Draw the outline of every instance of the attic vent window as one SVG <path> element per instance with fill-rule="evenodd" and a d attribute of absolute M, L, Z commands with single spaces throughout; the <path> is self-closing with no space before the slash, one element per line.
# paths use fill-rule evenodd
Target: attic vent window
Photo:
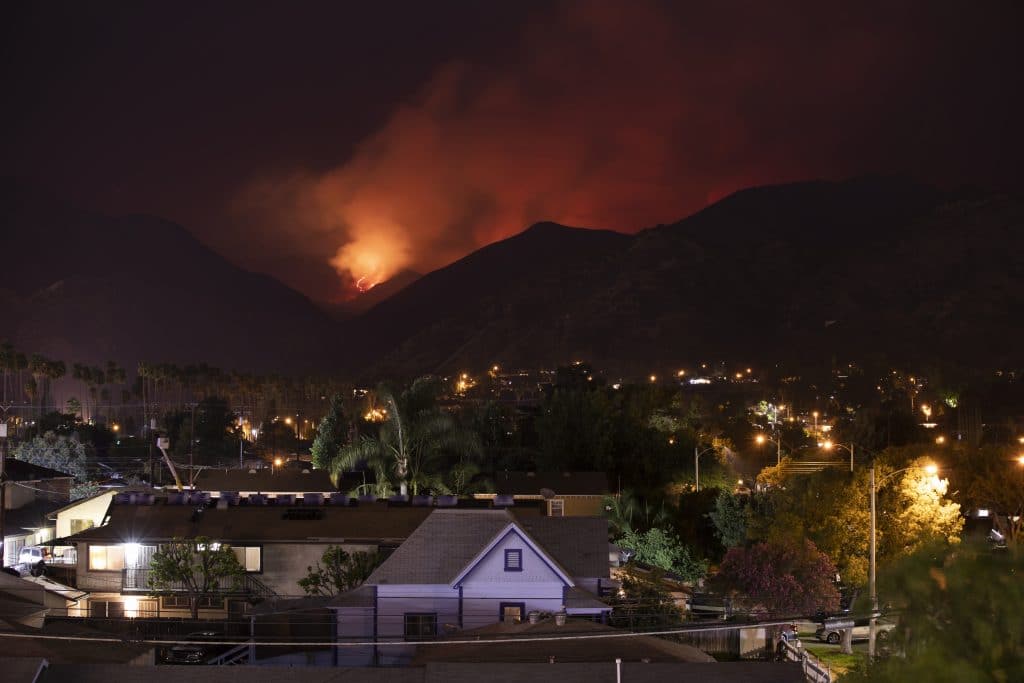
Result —
<path fill-rule="evenodd" d="M 282 520 L 289 520 L 310 521 L 323 519 L 324 513 L 322 509 L 312 508 L 292 508 L 285 511 L 282 516 Z"/>
<path fill-rule="evenodd" d="M 506 549 L 504 555 L 505 562 L 504 567 L 505 572 L 520 572 L 523 570 L 522 559 L 522 549 Z"/>

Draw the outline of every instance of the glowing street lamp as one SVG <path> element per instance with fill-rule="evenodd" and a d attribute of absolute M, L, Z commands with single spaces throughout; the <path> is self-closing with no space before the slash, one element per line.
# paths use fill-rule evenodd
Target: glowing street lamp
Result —
<path fill-rule="evenodd" d="M 869 587 L 871 606 L 871 614 L 869 624 L 869 659 L 875 658 L 877 627 L 878 603 L 876 584 L 876 506 L 877 491 L 887 481 L 898 474 L 916 468 L 916 466 L 907 467 L 894 471 L 876 483 L 875 475 L 876 473 L 874 461 L 870 471 L 870 547 L 869 562 L 870 566 L 869 581 Z M 933 477 L 938 473 L 938 467 L 931 462 L 922 468 L 925 473 Z"/>
<path fill-rule="evenodd" d="M 942 445 L 946 442 L 945 436 L 941 435 L 940 435 L 935 438 L 935 443 L 938 445 Z"/>
<path fill-rule="evenodd" d="M 852 442 L 849 444 L 836 443 L 826 439 L 822 444 L 822 448 L 825 450 L 831 450 L 834 448 L 846 449 L 850 455 L 850 472 L 852 473 L 854 469 L 854 445 Z"/>
<path fill-rule="evenodd" d="M 767 442 L 774 443 L 777 447 L 777 465 L 781 465 L 781 438 L 774 439 L 763 434 L 759 434 L 754 441 L 759 445 L 762 445 Z"/>

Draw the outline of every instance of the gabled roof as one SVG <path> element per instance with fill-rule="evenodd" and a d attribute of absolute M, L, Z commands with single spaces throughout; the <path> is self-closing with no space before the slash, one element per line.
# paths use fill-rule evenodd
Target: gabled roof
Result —
<path fill-rule="evenodd" d="M 569 517 L 548 518 L 523 516 L 502 510 L 435 510 L 424 522 L 367 580 L 367 584 L 452 584 L 469 565 L 507 532 L 512 524 L 571 577 L 608 577 L 607 542 L 607 521 L 601 518 Z"/>
<path fill-rule="evenodd" d="M 5 459 L 5 467 L 4 471 L 5 477 L 8 481 L 36 481 L 50 479 L 73 479 L 73 475 L 63 472 L 30 463 L 19 459 L 9 457 Z"/>
<path fill-rule="evenodd" d="M 455 586 L 464 581 L 473 569 L 502 542 L 511 535 L 515 535 L 524 541 L 538 555 L 566 586 L 574 586 L 571 576 L 559 564 L 554 558 L 549 557 L 548 553 L 519 526 L 514 523 L 510 523 L 489 542 L 459 573 L 451 582 Z"/>
<path fill-rule="evenodd" d="M 53 526 L 49 516 L 63 503 L 59 502 L 41 499 L 37 499 L 14 510 L 5 510 L 4 533 L 8 535 L 14 535 L 20 532 L 37 530 Z"/>
<path fill-rule="evenodd" d="M 494 478 L 496 493 L 516 495 L 542 495 L 542 489 L 553 491 L 555 495 L 586 495 L 601 496 L 609 494 L 608 478 L 605 472 L 514 472 L 504 471 L 496 474 Z"/>

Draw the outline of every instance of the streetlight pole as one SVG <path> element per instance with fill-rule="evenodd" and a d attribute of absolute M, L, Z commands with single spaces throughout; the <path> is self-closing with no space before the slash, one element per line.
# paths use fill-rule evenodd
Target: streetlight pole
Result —
<path fill-rule="evenodd" d="M 875 465 L 873 461 L 870 472 L 870 539 L 869 562 L 870 566 L 869 575 L 869 588 L 871 607 L 871 612 L 869 624 L 869 659 L 873 660 L 876 653 L 876 615 L 878 608 L 876 581 L 876 502 Z"/>
<path fill-rule="evenodd" d="M 713 445 L 703 450 L 699 450 L 699 445 L 695 445 L 694 449 L 695 467 L 695 488 L 698 493 L 699 491 L 699 457 L 705 453 L 715 450 Z"/>
<path fill-rule="evenodd" d="M 839 443 L 835 443 L 830 440 L 826 440 L 822 445 L 825 450 L 829 450 L 834 447 L 837 447 L 845 449 L 850 453 L 850 472 L 854 472 L 854 450 L 855 446 L 852 442 L 848 445 Z"/>

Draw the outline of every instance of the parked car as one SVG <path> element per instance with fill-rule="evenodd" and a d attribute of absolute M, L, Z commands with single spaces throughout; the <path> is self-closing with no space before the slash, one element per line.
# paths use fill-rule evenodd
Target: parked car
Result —
<path fill-rule="evenodd" d="M 211 659 L 224 652 L 231 647 L 219 644 L 225 637 L 223 633 L 215 631 L 200 631 L 186 634 L 179 639 L 185 641 L 194 641 L 189 644 L 178 644 L 166 649 L 163 658 L 164 662 L 170 664 L 190 664 L 194 665 L 205 664 Z"/>
<path fill-rule="evenodd" d="M 837 621 L 826 621 L 820 624 L 816 631 L 816 637 L 821 641 L 833 644 L 841 643 L 842 638 L 841 629 L 834 627 L 842 621 Z M 869 618 L 862 618 L 854 621 L 853 633 L 852 638 L 855 642 L 869 639 Z M 876 623 L 878 640 L 886 640 L 890 631 L 895 628 L 895 623 L 885 619 L 878 619 Z"/>
<path fill-rule="evenodd" d="M 49 565 L 58 564 L 74 565 L 77 564 L 77 550 L 73 547 L 62 547 L 55 551 L 48 546 L 26 546 L 21 548 L 19 552 L 18 563 L 33 567 L 37 566 L 41 561 Z"/>

